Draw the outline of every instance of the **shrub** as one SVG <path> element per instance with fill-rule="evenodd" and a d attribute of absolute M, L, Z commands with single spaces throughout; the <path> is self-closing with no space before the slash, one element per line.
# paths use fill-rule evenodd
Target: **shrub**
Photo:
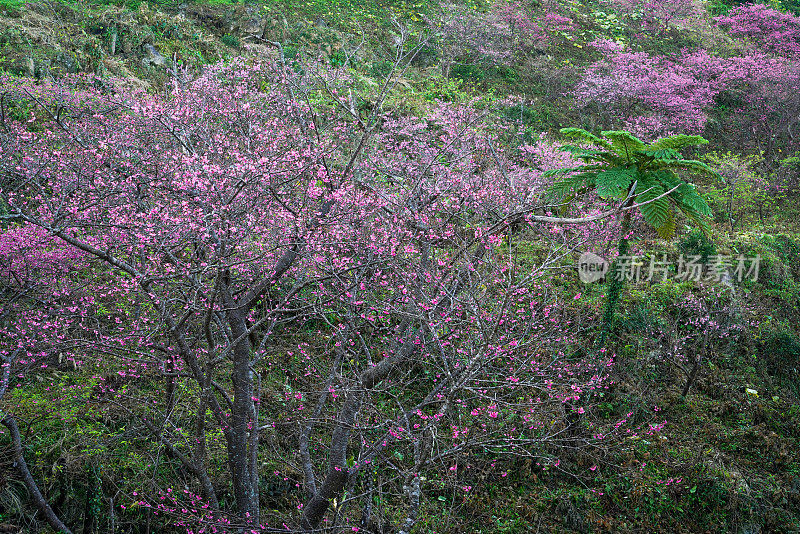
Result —
<path fill-rule="evenodd" d="M 232 48 L 238 49 L 241 45 L 240 40 L 235 36 L 227 34 L 220 39 L 223 44 Z"/>
<path fill-rule="evenodd" d="M 375 62 L 370 66 L 369 73 L 372 77 L 377 78 L 384 78 L 388 76 L 392 71 L 394 67 L 394 62 L 387 60 L 382 60 Z"/>
<path fill-rule="evenodd" d="M 769 331 L 758 345 L 758 355 L 764 362 L 768 373 L 782 380 L 800 394 L 800 338 L 795 334 L 787 330 L 782 331 Z"/>
<path fill-rule="evenodd" d="M 723 179 L 706 185 L 705 191 L 716 221 L 728 223 L 732 232 L 739 222 L 749 213 L 759 212 L 763 214 L 764 205 L 769 199 L 768 191 L 769 185 L 762 175 L 755 172 L 754 167 L 764 159 L 760 155 L 741 156 L 730 152 L 722 153 L 713 152 L 704 157 Z"/>
<path fill-rule="evenodd" d="M 701 263 L 706 263 L 709 257 L 716 254 L 717 250 L 715 244 L 702 232 L 698 230 L 694 230 L 678 243 L 678 248 L 683 254 L 690 255 L 699 255 L 701 259 Z"/>
<path fill-rule="evenodd" d="M 731 9 L 727 14 L 716 19 L 717 24 L 727 29 L 733 36 L 746 38 L 766 51 L 790 57 L 800 57 L 800 17 L 788 13 L 784 13 L 763 4 L 749 4 Z"/>

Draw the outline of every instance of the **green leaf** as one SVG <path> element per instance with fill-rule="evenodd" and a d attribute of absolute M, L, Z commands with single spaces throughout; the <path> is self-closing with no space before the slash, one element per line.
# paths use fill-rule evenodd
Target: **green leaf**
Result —
<path fill-rule="evenodd" d="M 597 194 L 602 198 L 625 198 L 629 187 L 636 177 L 637 172 L 635 167 L 615 167 L 611 169 L 597 173 L 595 182 Z"/>
<path fill-rule="evenodd" d="M 682 160 L 671 161 L 667 164 L 671 167 L 675 167 L 689 169 L 711 175 L 716 176 L 720 176 L 716 171 L 706 164 L 696 160 Z"/>
<path fill-rule="evenodd" d="M 577 173 L 586 171 L 592 169 L 592 167 L 583 166 L 579 167 L 573 167 L 557 169 L 553 169 L 545 171 L 542 175 L 542 177 L 554 177 L 563 176 L 572 173 Z M 602 167 L 596 166 L 594 168 L 600 168 Z"/>
<path fill-rule="evenodd" d="M 640 154 L 653 159 L 655 163 L 661 163 L 668 164 L 682 159 L 682 155 L 677 150 L 671 149 L 661 149 L 653 150 L 648 149 L 639 151 Z"/>
<path fill-rule="evenodd" d="M 692 210 L 705 217 L 709 217 L 713 214 L 711 209 L 703 198 L 698 194 L 694 185 L 683 183 L 677 191 L 678 194 L 676 198 L 679 205 L 684 206 Z"/>
<path fill-rule="evenodd" d="M 655 183 L 648 185 L 642 192 L 637 195 L 636 200 L 637 204 L 640 204 L 639 208 L 645 220 L 656 229 L 663 227 L 667 223 L 671 209 L 669 201 L 666 196 L 662 196 L 665 192 L 661 185 Z"/>
<path fill-rule="evenodd" d="M 665 190 L 669 190 L 684 183 L 671 169 L 660 169 L 659 170 L 648 172 L 647 175 L 657 181 L 663 186 Z"/>
<path fill-rule="evenodd" d="M 588 181 L 594 179 L 596 173 L 590 172 L 581 173 L 570 175 L 552 185 L 547 191 L 548 195 L 560 198 L 570 191 L 577 190 L 586 185 Z"/>
<path fill-rule="evenodd" d="M 610 153 L 605 151 L 592 149 L 571 145 L 564 145 L 559 147 L 560 151 L 571 153 L 576 158 L 589 162 L 590 161 L 608 161 Z"/>
<path fill-rule="evenodd" d="M 667 213 L 667 221 L 661 226 L 656 228 L 657 233 L 661 238 L 668 239 L 673 237 L 675 233 L 676 229 L 676 222 L 673 213 L 672 209 L 669 209 Z"/>
<path fill-rule="evenodd" d="M 679 202 L 676 204 L 678 208 L 685 216 L 705 233 L 707 233 L 710 229 L 707 217 L 689 206 Z"/>

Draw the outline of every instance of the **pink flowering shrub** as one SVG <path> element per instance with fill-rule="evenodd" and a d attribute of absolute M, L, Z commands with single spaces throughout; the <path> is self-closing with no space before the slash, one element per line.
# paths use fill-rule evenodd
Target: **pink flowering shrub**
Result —
<path fill-rule="evenodd" d="M 683 381 L 683 396 L 688 393 L 701 372 L 701 365 L 728 351 L 737 341 L 744 328 L 737 316 L 737 305 L 730 302 L 728 294 L 715 294 L 707 289 L 699 295 L 688 293 L 681 300 L 672 304 L 668 314 L 664 314 L 658 324 L 649 326 L 648 332 L 658 343 L 663 353 L 663 363 L 672 366 L 679 374 L 679 380 Z M 717 256 L 709 256 L 709 262 L 713 263 L 721 261 L 720 265 L 724 265 L 724 260 L 719 260 Z M 691 261 L 692 257 L 688 256 L 686 261 Z M 727 265 L 720 268 L 727 269 Z"/>
<path fill-rule="evenodd" d="M 514 62 L 527 55 L 545 50 L 552 42 L 556 33 L 574 30 L 574 24 L 570 18 L 549 9 L 535 10 L 516 1 L 508 1 L 504 0 L 493 5 L 487 14 L 478 14 L 465 7 L 451 5 L 448 10 L 449 16 L 443 28 L 443 46 L 447 57 L 452 59 L 463 58 L 473 61 L 484 59 L 498 63 Z"/>
<path fill-rule="evenodd" d="M 622 127 L 644 138 L 651 138 L 680 131 L 698 133 L 703 131 L 709 119 L 709 113 L 716 105 L 716 100 L 722 93 L 739 95 L 739 116 L 748 118 L 754 127 L 765 126 L 765 120 L 771 111 L 778 111 L 797 96 L 792 90 L 798 80 L 797 68 L 785 60 L 757 54 L 727 58 L 716 57 L 703 50 L 674 57 L 654 56 L 644 52 L 628 52 L 617 44 L 606 41 L 597 41 L 593 45 L 607 56 L 586 69 L 573 94 L 581 105 L 595 104 L 607 128 Z"/>
<path fill-rule="evenodd" d="M 702 131 L 708 118 L 704 110 L 713 103 L 714 91 L 707 81 L 694 75 L 693 71 L 680 63 L 668 58 L 652 56 L 644 52 L 627 52 L 615 43 L 596 41 L 593 45 L 607 54 L 606 58 L 591 65 L 584 73 L 573 94 L 579 104 L 595 103 L 608 128 L 618 125 L 644 138 L 652 138 L 670 133 L 685 132 L 695 133 Z"/>
<path fill-rule="evenodd" d="M 800 58 L 800 17 L 789 13 L 785 13 L 763 4 L 747 4 L 731 9 L 726 16 L 716 17 L 716 23 L 729 31 L 732 36 L 746 39 L 756 45 L 763 51 L 793 58 Z"/>

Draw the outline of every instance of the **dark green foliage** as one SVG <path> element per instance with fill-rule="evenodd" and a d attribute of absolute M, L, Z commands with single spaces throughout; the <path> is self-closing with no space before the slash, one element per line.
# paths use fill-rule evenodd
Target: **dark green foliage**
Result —
<path fill-rule="evenodd" d="M 154 35 L 162 39 L 174 39 L 181 40 L 186 38 L 178 25 L 167 20 L 163 20 L 158 23 L 151 25 Z M 225 39 L 226 36 L 222 38 L 222 42 L 226 44 Z"/>
<path fill-rule="evenodd" d="M 384 59 L 385 60 L 376 61 L 370 66 L 369 73 L 372 77 L 379 78 L 384 78 L 388 76 L 392 71 L 394 67 L 394 63 L 391 61 Z"/>
<path fill-rule="evenodd" d="M 338 50 L 329 55 L 329 60 L 331 67 L 335 68 L 339 68 L 343 67 L 347 64 L 348 60 L 347 55 L 342 50 Z"/>
<path fill-rule="evenodd" d="M 299 48 L 293 45 L 289 44 L 283 46 L 283 53 L 285 58 L 290 60 L 297 59 L 299 55 Z"/>
<path fill-rule="evenodd" d="M 715 0 L 709 3 L 709 11 L 713 16 L 726 15 L 732 8 L 746 4 L 751 3 L 749 0 Z M 800 0 L 776 0 L 769 2 L 757 2 L 767 4 L 778 9 L 781 9 L 796 15 L 800 15 Z"/>
<path fill-rule="evenodd" d="M 614 198 L 619 199 L 624 199 L 630 186 L 637 177 L 637 171 L 635 167 L 621 166 L 598 172 L 595 176 L 595 189 L 598 195 L 604 199 Z"/>
<path fill-rule="evenodd" d="M 0 0 L 0 14 L 7 16 L 15 17 L 19 16 L 24 5 L 24 2 L 21 0 Z"/>
<path fill-rule="evenodd" d="M 483 81 L 487 75 L 486 71 L 477 65 L 469 64 L 457 64 L 452 67 L 450 71 L 450 75 L 455 78 L 461 79 L 461 80 L 474 82 Z"/>
<path fill-rule="evenodd" d="M 412 59 L 410 63 L 414 66 L 422 68 L 433 65 L 439 56 L 439 49 L 435 46 L 429 45 L 421 46 L 416 54 Z"/>
<path fill-rule="evenodd" d="M 548 130 L 559 126 L 560 115 L 551 103 L 542 101 L 532 105 L 518 104 L 504 109 L 503 114 L 506 119 L 524 127 L 524 131 L 519 132 L 524 143 L 534 143 L 538 136 L 539 132 Z"/>
<path fill-rule="evenodd" d="M 788 331 L 773 331 L 768 333 L 758 346 L 759 357 L 763 359 L 768 372 L 773 376 L 785 381 L 786 385 L 800 393 L 800 338 L 795 333 Z"/>
<path fill-rule="evenodd" d="M 715 255 L 717 252 L 714 242 L 709 239 L 707 235 L 698 230 L 694 230 L 678 243 L 678 248 L 683 254 L 695 256 L 700 256 L 700 261 L 704 263 L 708 261 L 709 256 Z"/>
<path fill-rule="evenodd" d="M 232 48 L 238 49 L 242 45 L 237 37 L 232 35 L 226 34 L 220 39 L 222 43 Z"/>
<path fill-rule="evenodd" d="M 450 76 L 465 82 L 487 84 L 491 85 L 498 84 L 505 85 L 513 87 L 518 82 L 519 74 L 514 68 L 502 65 L 456 64 L 451 67 Z"/>

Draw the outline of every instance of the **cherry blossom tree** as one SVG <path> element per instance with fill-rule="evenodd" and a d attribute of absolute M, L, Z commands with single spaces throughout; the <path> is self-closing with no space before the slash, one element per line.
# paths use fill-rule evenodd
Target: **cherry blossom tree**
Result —
<path fill-rule="evenodd" d="M 4 306 L 0 316 L 0 331 L 17 341 L 18 347 L 9 346 L 0 355 L 0 402 L 4 400 L 7 393 L 19 386 L 18 382 L 24 378 L 29 370 L 36 367 L 45 368 L 53 356 L 50 352 L 53 347 L 41 342 L 41 329 L 49 329 L 52 333 L 63 311 L 62 306 L 71 304 L 72 295 L 41 292 L 55 278 L 67 276 L 70 269 L 81 265 L 81 254 L 64 247 L 41 229 L 29 227 L 7 229 L 0 234 L 0 281 Z M 53 529 L 70 534 L 70 530 L 48 504 L 26 462 L 22 436 L 14 413 L 3 409 L 0 403 L 0 424 L 5 426 L 9 434 L 14 465 L 36 507 Z"/>
<path fill-rule="evenodd" d="M 487 13 L 477 13 L 467 7 L 455 5 L 448 6 L 441 32 L 441 42 L 444 53 L 443 66 L 447 77 L 451 64 L 456 61 L 478 62 L 485 61 L 492 63 L 506 64 L 519 61 L 529 55 L 543 53 L 554 41 L 558 33 L 572 30 L 575 26 L 570 18 L 562 14 L 553 6 L 547 5 L 540 9 L 534 9 L 520 2 L 514 1 L 503 1 L 492 5 Z"/>
<path fill-rule="evenodd" d="M 648 139 L 680 132 L 700 133 L 707 127 L 711 113 L 726 99 L 734 105 L 733 124 L 722 124 L 728 134 L 735 136 L 743 133 L 748 135 L 748 144 L 763 145 L 769 151 L 777 137 L 793 138 L 792 130 L 799 116 L 792 111 L 796 106 L 797 94 L 790 89 L 798 82 L 797 66 L 788 60 L 756 53 L 728 58 L 714 56 L 705 50 L 684 53 L 676 58 L 629 51 L 617 43 L 599 40 L 592 45 L 604 54 L 604 58 L 589 66 L 572 93 L 581 106 L 594 105 L 598 110 L 604 126 L 610 128 L 620 124 L 626 129 Z"/>
<path fill-rule="evenodd" d="M 166 453 L 182 474 L 170 487 L 143 486 L 127 494 L 127 506 L 173 517 L 192 532 L 271 529 L 361 528 L 375 522 L 374 495 L 392 495 L 399 531 L 408 532 L 417 520 L 426 473 L 443 473 L 451 483 L 469 492 L 469 452 L 530 457 L 543 467 L 558 468 L 563 446 L 589 451 L 633 430 L 624 420 L 607 432 L 590 415 L 598 393 L 607 387 L 611 356 L 574 358 L 580 324 L 546 286 L 551 270 L 597 235 L 571 227 L 595 223 L 618 212 L 613 208 L 574 218 L 557 218 L 536 201 L 544 187 L 542 170 L 529 166 L 528 155 L 548 156 L 547 147 L 526 147 L 513 156 L 496 141 L 504 126 L 474 106 L 439 105 L 423 118 L 396 118 L 381 110 L 392 79 L 383 86 L 367 114 L 353 107 L 349 82 L 343 71 L 295 70 L 238 58 L 175 86 L 165 95 L 126 92 L 76 79 L 39 84 L 6 77 L 2 102 L 24 111 L 3 119 L 0 149 L 5 207 L 2 258 L 5 311 L 2 328 L 5 383 L 13 372 L 23 388 L 31 365 L 71 359 L 75 368 L 98 362 L 124 380 L 164 384 L 156 397 L 105 384 L 91 395 L 126 412 L 141 435 Z M 268 515 L 262 510 L 261 481 L 265 477 L 294 477 L 299 487 L 296 517 Z M 543 255 L 521 269 L 516 245 L 520 225 L 549 244 Z M 262 472 L 269 462 L 282 466 L 272 474 Z"/>
<path fill-rule="evenodd" d="M 604 128 L 622 123 L 624 128 L 644 137 L 652 137 L 680 132 L 701 132 L 707 120 L 705 109 L 713 103 L 714 92 L 706 80 L 696 77 L 690 69 L 672 59 L 651 55 L 645 52 L 627 52 L 622 45 L 609 41 L 599 40 L 591 44 L 604 54 L 604 58 L 591 65 L 584 73 L 574 92 L 575 99 L 582 105 L 595 104 L 605 120 Z"/>
<path fill-rule="evenodd" d="M 763 4 L 746 4 L 732 8 L 725 16 L 716 17 L 716 23 L 727 30 L 733 36 L 748 40 L 764 51 L 796 59 L 800 57 L 800 18 L 790 13 L 785 13 Z"/>

